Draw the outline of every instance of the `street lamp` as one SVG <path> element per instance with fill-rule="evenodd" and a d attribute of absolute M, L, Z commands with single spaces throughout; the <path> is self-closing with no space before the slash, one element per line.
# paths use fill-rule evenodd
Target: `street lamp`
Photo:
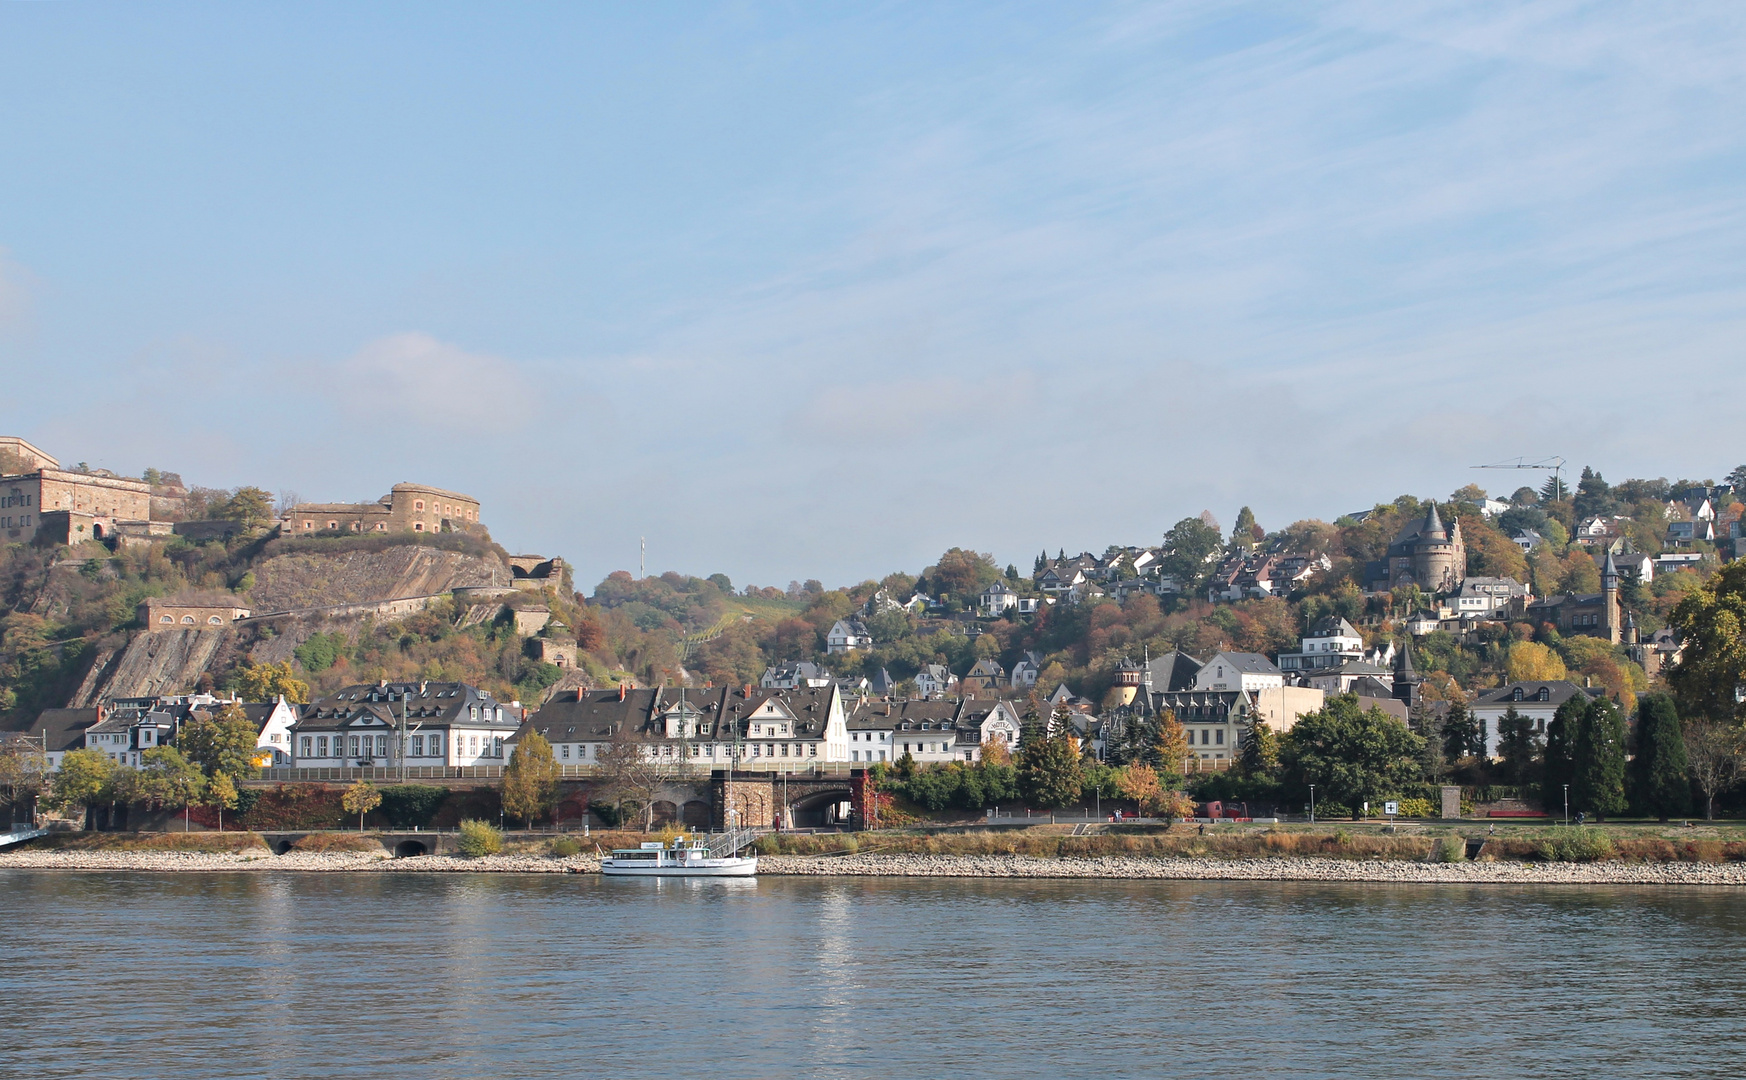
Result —
<path fill-rule="evenodd" d="M 1310 800 L 1310 823 L 1314 824 L 1314 784 L 1309 784 Z"/>
<path fill-rule="evenodd" d="M 1563 784 L 1564 810 L 1564 825 L 1569 826 L 1569 796 L 1568 798 L 1569 783 Z"/>

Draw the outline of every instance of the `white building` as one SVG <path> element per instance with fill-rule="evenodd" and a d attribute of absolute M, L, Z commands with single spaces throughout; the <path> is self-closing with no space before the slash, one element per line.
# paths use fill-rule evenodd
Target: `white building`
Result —
<path fill-rule="evenodd" d="M 873 640 L 866 626 L 857 619 L 843 619 L 835 622 L 827 635 L 827 653 L 840 653 L 858 649 L 872 648 Z"/>
<path fill-rule="evenodd" d="M 1199 691 L 1251 691 L 1282 687 L 1284 683 L 1283 672 L 1263 655 L 1250 653 L 1227 652 L 1214 655 L 1196 674 L 1191 689 Z"/>
<path fill-rule="evenodd" d="M 459 682 L 385 682 L 349 686 L 301 708 L 291 732 L 294 766 L 302 768 L 386 767 L 404 764 L 413 767 L 504 765 L 507 761 L 506 745 L 522 721 L 519 705 L 496 702 L 489 693 Z M 407 738 L 402 748 L 399 737 L 403 730 Z"/>

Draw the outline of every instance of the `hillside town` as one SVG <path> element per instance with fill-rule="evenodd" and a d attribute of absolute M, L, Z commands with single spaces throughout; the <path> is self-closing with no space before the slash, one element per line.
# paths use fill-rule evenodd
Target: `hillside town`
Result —
<path fill-rule="evenodd" d="M 1411 497 L 1268 532 L 1244 506 L 1228 534 L 1209 511 L 1177 521 L 1156 543 L 1037 555 L 1028 570 L 956 547 L 922 570 L 830 590 L 817 581 L 736 589 L 726 576 L 612 574 L 585 596 L 561 556 L 512 555 L 491 542 L 480 499 L 427 484 L 398 482 L 376 503 L 313 503 L 252 488 L 204 490 L 156 468 L 135 479 L 62 462 L 21 438 L 0 438 L 7 590 L 0 677 L 6 793 L 16 822 L 54 816 L 96 830 L 241 817 L 301 786 L 319 819 L 351 784 L 475 785 L 503 800 L 521 762 L 546 778 L 527 816 L 562 826 L 611 825 L 630 817 L 716 828 L 733 806 L 696 785 L 711 776 L 761 775 L 765 793 L 742 809 L 762 827 L 861 827 L 920 817 L 1105 804 L 1137 815 L 1308 814 L 1357 815 L 1386 798 L 1429 817 L 1450 810 L 1445 791 L 1499 815 L 1544 816 L 1574 782 L 1584 813 L 1676 812 L 1732 806 L 1740 767 L 1738 678 L 1717 691 L 1739 638 L 1713 621 L 1739 601 L 1745 466 L 1719 481 L 1607 480 L 1590 468 L 1497 498 L 1472 484 L 1441 500 Z M 769 776 L 855 777 L 784 803 L 768 794 Z M 1672 753 L 1685 775 L 1650 792 L 1653 759 Z"/>

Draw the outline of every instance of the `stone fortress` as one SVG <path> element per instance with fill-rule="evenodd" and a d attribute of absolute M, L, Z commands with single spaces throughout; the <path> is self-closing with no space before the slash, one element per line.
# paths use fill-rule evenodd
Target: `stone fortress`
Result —
<path fill-rule="evenodd" d="M 197 540 L 204 537 L 198 523 L 178 522 L 170 500 L 155 497 L 153 486 L 143 479 L 122 477 L 103 469 L 64 469 L 57 459 L 18 436 L 0 436 L 0 542 L 70 544 L 92 539 L 107 541 L 186 534 Z M 319 533 L 482 532 L 480 501 L 470 496 L 422 484 L 400 483 L 374 503 L 299 504 L 285 513 L 278 523 L 282 535 L 314 535 Z M 531 566 L 523 569 L 524 576 L 539 576 Z"/>
<path fill-rule="evenodd" d="M 404 482 L 394 485 L 389 494 L 373 503 L 298 504 L 286 512 L 280 522 L 282 535 L 312 535 L 322 532 L 378 533 L 407 531 L 418 532 L 476 532 L 482 530 L 479 501 L 470 496 L 425 485 Z"/>

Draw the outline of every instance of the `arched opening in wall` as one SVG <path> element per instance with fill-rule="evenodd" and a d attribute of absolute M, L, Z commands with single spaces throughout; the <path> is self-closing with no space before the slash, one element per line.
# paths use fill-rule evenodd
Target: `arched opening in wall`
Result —
<path fill-rule="evenodd" d="M 292 851 L 293 845 L 290 840 L 281 839 L 273 845 L 273 850 L 275 855 L 284 855 Z"/>
<path fill-rule="evenodd" d="M 654 825 L 658 826 L 672 824 L 678 819 L 679 809 L 673 802 L 662 800 L 656 800 L 652 805 L 652 820 Z"/>
<path fill-rule="evenodd" d="M 408 858 L 425 856 L 428 852 L 427 846 L 422 842 L 413 840 L 406 840 L 398 843 L 394 849 L 394 858 Z"/>
<path fill-rule="evenodd" d="M 682 824 L 691 828 L 708 829 L 710 822 L 710 808 L 708 803 L 700 800 L 691 800 L 684 803 L 681 814 Z"/>
<path fill-rule="evenodd" d="M 93 538 L 99 540 L 104 539 L 104 533 L 103 526 L 97 524 L 93 524 L 92 531 Z"/>
<path fill-rule="evenodd" d="M 828 828 L 848 824 L 852 793 L 846 788 L 816 792 L 790 801 L 790 814 L 794 828 Z"/>

